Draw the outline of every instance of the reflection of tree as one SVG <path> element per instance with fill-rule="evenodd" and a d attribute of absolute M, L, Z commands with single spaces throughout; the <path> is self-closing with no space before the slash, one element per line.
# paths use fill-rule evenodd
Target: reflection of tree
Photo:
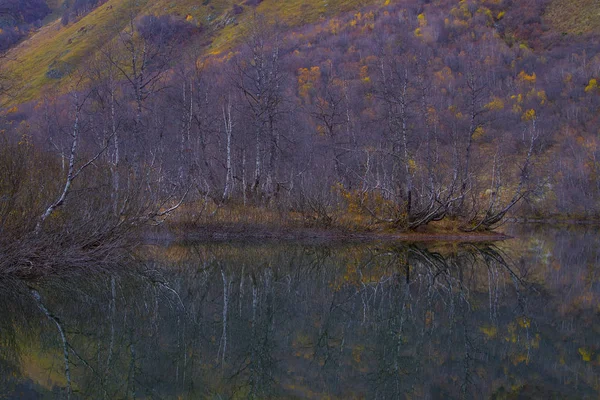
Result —
<path fill-rule="evenodd" d="M 32 296 L 35 300 L 38 306 L 45 316 L 55 324 L 58 330 L 60 337 L 63 351 L 64 363 L 64 368 L 66 380 L 66 386 L 67 398 L 69 399 L 71 395 L 72 391 L 71 384 L 71 378 L 69 360 L 69 351 L 71 346 L 68 342 L 62 325 L 60 321 L 44 304 L 40 295 L 37 291 L 32 289 L 31 292 Z"/>
<path fill-rule="evenodd" d="M 36 311 L 35 305 L 31 302 L 27 301 L 27 288 L 16 280 L 4 278 L 0 278 L 0 397 L 7 398 L 11 395 L 10 389 L 16 386 L 19 382 L 14 378 L 19 376 L 20 363 L 19 342 L 32 340 L 33 336 L 32 321 L 27 317 Z"/>
<path fill-rule="evenodd" d="M 394 249 L 399 261 L 399 268 L 405 271 L 404 285 L 396 296 L 397 312 L 387 321 L 387 325 L 377 324 L 382 330 L 381 341 L 387 343 L 383 348 L 383 353 L 377 355 L 381 365 L 373 379 L 375 390 L 387 397 L 398 392 L 399 384 L 408 392 L 416 393 L 421 382 L 437 382 L 429 387 L 435 397 L 476 397 L 482 388 L 476 370 L 482 363 L 483 347 L 476 308 L 472 303 L 479 302 L 480 293 L 485 286 L 491 291 L 500 286 L 499 280 L 514 274 L 499 250 L 491 246 L 481 246 L 463 245 L 447 255 L 418 246 L 401 246 Z M 447 374 L 431 371 L 431 364 L 439 362 Z M 489 270 L 487 286 L 481 283 L 482 271 L 486 266 Z M 447 377 L 456 375 L 454 382 L 445 382 L 437 376 Z M 438 343 L 442 346 L 437 348 L 431 343 Z M 398 279 L 395 287 L 400 288 Z"/>
<path fill-rule="evenodd" d="M 125 272 L 91 274 L 26 283 L 18 281 L 0 291 L 2 340 L 0 371 L 35 380 L 27 371 L 28 360 L 35 359 L 39 365 L 53 365 L 54 386 L 66 387 L 64 360 L 68 359 L 74 398 L 173 398 L 198 398 L 348 397 L 361 393 L 370 398 L 425 397 L 481 397 L 502 389 L 508 391 L 524 379 L 543 379 L 546 384 L 573 373 L 566 369 L 546 367 L 556 352 L 566 348 L 551 321 L 559 307 L 539 285 L 524 279 L 524 270 L 497 247 L 486 245 L 421 246 L 408 244 L 323 246 L 215 244 L 190 247 L 178 261 L 148 262 L 141 268 Z M 595 354 L 589 338 L 574 347 L 572 365 L 588 353 Z M 583 322 L 570 318 L 571 331 L 579 333 Z M 38 385 L 36 390 L 54 390 Z"/>

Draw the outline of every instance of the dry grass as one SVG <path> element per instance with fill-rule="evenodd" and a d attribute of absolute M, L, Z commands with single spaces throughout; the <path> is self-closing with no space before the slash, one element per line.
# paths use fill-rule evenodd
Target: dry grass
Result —
<path fill-rule="evenodd" d="M 383 223 L 364 212 L 349 210 L 345 207 L 330 212 L 331 220 L 325 223 L 322 217 L 311 212 L 283 211 L 265 207 L 236 204 L 218 206 L 211 202 L 196 201 L 183 206 L 168 218 L 167 226 L 179 236 L 186 237 L 201 236 L 218 237 L 222 235 L 236 237 L 300 237 L 336 237 L 340 235 L 378 235 L 385 237 L 406 233 L 416 238 L 432 236 L 462 236 L 466 234 L 459 229 L 465 222 L 448 218 L 422 227 L 415 231 L 406 232 L 404 228 L 388 223 Z"/>
<path fill-rule="evenodd" d="M 596 33 L 600 32 L 600 1 L 596 0 L 555 0 L 550 3 L 545 16 L 554 28 L 562 33 L 575 34 L 581 34 Z"/>

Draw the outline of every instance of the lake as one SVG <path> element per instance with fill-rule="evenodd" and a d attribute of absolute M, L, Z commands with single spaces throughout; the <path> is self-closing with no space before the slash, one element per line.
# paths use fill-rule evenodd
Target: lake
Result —
<path fill-rule="evenodd" d="M 596 229 L 552 229 L 542 226 L 506 228 L 516 238 L 496 243 L 259 243 L 192 243 L 145 247 L 138 258 L 119 271 L 79 271 L 31 282 L 0 278 L 0 398 L 107 398 L 187 399 L 288 398 L 342 399 L 535 398 L 599 398 L 600 392 L 600 237 Z"/>

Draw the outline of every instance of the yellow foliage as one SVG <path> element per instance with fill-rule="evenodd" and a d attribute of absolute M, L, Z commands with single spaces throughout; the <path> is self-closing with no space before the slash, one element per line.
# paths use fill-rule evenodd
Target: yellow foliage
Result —
<path fill-rule="evenodd" d="M 451 79 L 452 77 L 452 72 L 450 68 L 446 66 L 445 67 L 441 69 L 441 70 L 434 73 L 435 77 L 441 82 L 445 82 Z"/>
<path fill-rule="evenodd" d="M 388 6 L 390 4 L 390 0 L 385 0 L 384 6 Z"/>
<path fill-rule="evenodd" d="M 524 362 L 527 364 L 528 364 L 528 358 L 527 354 L 523 353 L 519 353 L 511 357 L 512 362 L 515 366 Z"/>
<path fill-rule="evenodd" d="M 322 125 L 320 124 L 316 126 L 317 134 L 320 136 L 325 136 L 326 134 L 326 128 Z"/>
<path fill-rule="evenodd" d="M 194 18 L 193 17 L 191 14 L 187 14 L 186 17 L 186 21 L 189 22 L 193 21 Z"/>
<path fill-rule="evenodd" d="M 420 27 L 424 27 L 427 25 L 427 21 L 424 13 L 422 13 L 417 16 L 417 19 Z"/>
<path fill-rule="evenodd" d="M 534 72 L 530 75 L 525 72 L 526 71 L 521 71 L 518 76 L 518 78 L 521 82 L 530 83 L 534 84 L 536 81 L 536 73 Z"/>
<path fill-rule="evenodd" d="M 497 328 L 494 326 L 482 326 L 481 328 L 480 326 L 480 331 L 486 335 L 487 337 L 491 339 L 496 338 L 497 334 Z"/>
<path fill-rule="evenodd" d="M 491 20 L 495 19 L 494 18 L 492 13 L 490 9 L 486 7 L 482 7 L 477 10 L 477 14 L 482 14 L 489 18 Z"/>
<path fill-rule="evenodd" d="M 519 46 L 520 49 L 524 50 L 528 50 L 530 49 L 526 43 L 520 43 Z"/>
<path fill-rule="evenodd" d="M 522 112 L 522 107 L 520 105 L 516 104 L 512 107 L 513 113 L 517 114 L 521 114 Z"/>
<path fill-rule="evenodd" d="M 417 165 L 414 159 L 409 159 L 408 162 L 409 169 L 411 173 L 414 173 L 417 169 Z"/>
<path fill-rule="evenodd" d="M 511 98 L 512 100 L 516 100 L 517 104 L 521 104 L 523 101 L 523 95 L 521 94 L 517 94 L 519 95 L 512 95 Z"/>
<path fill-rule="evenodd" d="M 370 78 L 368 74 L 368 66 L 362 66 L 360 69 L 359 75 L 361 80 L 366 83 L 370 82 Z"/>
<path fill-rule="evenodd" d="M 585 93 L 589 92 L 593 90 L 597 90 L 599 86 L 598 85 L 597 79 L 593 78 L 589 80 L 588 84 L 585 88 Z"/>
<path fill-rule="evenodd" d="M 531 324 L 531 323 L 530 319 L 526 317 L 523 317 L 518 319 L 518 323 L 521 328 L 530 328 Z"/>
<path fill-rule="evenodd" d="M 473 134 L 473 139 L 477 140 L 484 136 L 485 132 L 485 129 L 482 127 L 480 126 L 476 128 Z"/>
<path fill-rule="evenodd" d="M 464 19 L 469 19 L 473 16 L 472 15 L 469 9 L 469 5 L 467 1 L 461 0 L 460 3 L 460 11 Z"/>
<path fill-rule="evenodd" d="M 497 14 L 496 19 L 499 20 L 500 20 L 505 16 L 506 12 L 505 11 L 501 11 Z"/>
<path fill-rule="evenodd" d="M 339 32 L 339 30 L 341 25 L 338 19 L 331 19 L 329 23 L 329 30 L 333 35 L 337 35 Z"/>
<path fill-rule="evenodd" d="M 467 21 L 464 21 L 459 19 L 455 19 L 453 22 L 453 25 L 457 28 L 468 28 L 469 25 Z"/>
<path fill-rule="evenodd" d="M 421 37 L 422 35 L 421 28 L 416 28 L 414 32 L 414 35 L 417 37 Z"/>
<path fill-rule="evenodd" d="M 530 121 L 535 119 L 536 115 L 536 113 L 534 109 L 530 109 L 526 111 L 525 112 L 522 116 L 522 120 L 525 121 Z"/>
<path fill-rule="evenodd" d="M 578 350 L 578 352 L 581 356 L 583 361 L 588 362 L 590 362 L 592 357 L 592 351 L 584 347 L 580 347 Z"/>
<path fill-rule="evenodd" d="M 310 92 L 319 81 L 321 74 L 320 68 L 317 66 L 309 68 L 300 68 L 298 71 L 298 90 L 301 97 L 308 99 Z"/>
<path fill-rule="evenodd" d="M 495 111 L 504 109 L 504 104 L 503 100 L 497 97 L 494 97 L 489 103 L 485 105 L 485 108 L 491 111 Z"/>
<path fill-rule="evenodd" d="M 540 104 L 543 105 L 545 104 L 547 100 L 547 96 L 545 91 L 543 90 L 541 90 L 536 93 L 536 94 L 539 100 L 540 100 Z"/>

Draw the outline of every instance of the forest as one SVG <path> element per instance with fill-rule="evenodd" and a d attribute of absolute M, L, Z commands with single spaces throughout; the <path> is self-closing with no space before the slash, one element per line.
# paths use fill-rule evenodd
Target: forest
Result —
<path fill-rule="evenodd" d="M 119 262 L 116 250 L 141 239 L 143 231 L 159 224 L 177 232 L 227 229 L 247 232 L 257 228 L 295 227 L 353 232 L 420 232 L 439 229 L 465 233 L 491 231 L 510 220 L 551 219 L 597 221 L 600 211 L 599 149 L 600 65 L 598 37 L 592 34 L 573 35 L 552 29 L 544 18 L 547 1 L 473 0 L 387 1 L 302 26 L 289 26 L 258 13 L 250 3 L 237 6 L 231 12 L 252 14 L 243 26 L 243 41 L 224 52 L 208 55 L 202 51 L 210 31 L 178 15 L 133 15 L 117 38 L 77 66 L 57 64 L 46 73 L 49 79 L 61 79 L 61 85 L 47 86 L 35 101 L 17 102 L 26 78 L 3 74 L 0 149 L 0 269 L 32 274 L 32 266 L 46 268 Z M 23 23 L 43 18 L 45 12 L 30 0 L 32 13 L 19 10 Z M 63 14 L 63 24 L 82 10 L 74 6 Z M 86 11 L 102 2 L 74 2 Z"/>

